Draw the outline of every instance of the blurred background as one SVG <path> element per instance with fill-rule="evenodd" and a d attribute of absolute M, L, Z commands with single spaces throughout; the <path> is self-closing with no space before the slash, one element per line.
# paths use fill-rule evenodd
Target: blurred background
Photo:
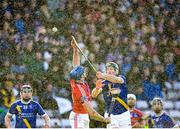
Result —
<path fill-rule="evenodd" d="M 155 97 L 162 97 L 165 101 L 164 108 L 176 121 L 180 121 L 180 64 L 179 60 L 180 52 L 180 32 L 178 18 L 180 4 L 175 0 L 85 0 L 87 1 L 78 0 L 0 0 L 0 94 L 0 127 L 4 127 L 3 119 L 10 106 L 15 100 L 19 98 L 19 90 L 22 85 L 27 83 L 33 86 L 34 94 L 33 100 L 40 102 L 51 118 L 51 127 L 70 127 L 68 119 L 72 106 L 71 93 L 68 75 L 72 67 L 72 49 L 70 45 L 71 35 L 75 36 L 81 48 L 98 70 L 105 72 L 105 63 L 109 61 L 115 61 L 120 67 L 119 73 L 127 77 L 127 85 L 129 93 L 134 93 L 137 97 L 137 107 L 146 114 L 150 112 L 150 106 L 149 102 Z M 95 87 L 94 83 L 96 79 L 95 74 L 86 61 L 82 56 L 81 64 L 87 67 L 88 71 L 87 81 L 89 82 L 91 89 Z M 104 103 L 101 95 L 97 99 L 92 102 L 94 107 L 102 116 L 104 112 Z M 92 120 L 89 127 L 106 127 L 103 123 L 96 122 Z M 41 118 L 38 118 L 38 128 L 43 125 Z"/>

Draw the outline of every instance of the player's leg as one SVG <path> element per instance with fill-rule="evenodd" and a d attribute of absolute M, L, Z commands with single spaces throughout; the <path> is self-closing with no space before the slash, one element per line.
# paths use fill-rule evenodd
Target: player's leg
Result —
<path fill-rule="evenodd" d="M 89 115 L 87 114 L 80 114 L 78 117 L 78 126 L 79 128 L 88 129 L 89 128 L 89 124 L 90 120 L 89 119 Z"/>
<path fill-rule="evenodd" d="M 124 128 L 132 129 L 130 128 L 132 128 L 131 125 L 130 112 L 128 111 L 125 112 L 119 115 L 111 115 L 111 129 Z"/>
<path fill-rule="evenodd" d="M 73 129 L 77 128 L 78 124 L 77 120 L 78 114 L 77 114 L 72 111 L 71 112 L 69 118 L 70 124 L 72 129 Z"/>
<path fill-rule="evenodd" d="M 106 127 L 107 129 L 111 129 L 111 124 L 107 124 Z M 109 113 L 105 112 L 104 117 L 107 118 L 108 118 L 108 114 Z"/>
<path fill-rule="evenodd" d="M 81 129 L 88 129 L 89 127 L 89 118 L 88 114 L 82 114 L 74 113 L 73 110 L 70 114 L 69 118 L 71 127 L 73 129 L 78 129 L 76 128 Z"/>

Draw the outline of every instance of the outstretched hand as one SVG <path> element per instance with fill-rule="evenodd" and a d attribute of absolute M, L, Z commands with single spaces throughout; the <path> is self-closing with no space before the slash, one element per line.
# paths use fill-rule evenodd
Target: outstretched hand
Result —
<path fill-rule="evenodd" d="M 75 44 L 74 40 L 71 40 L 71 45 L 74 50 L 77 50 L 77 48 Z"/>
<path fill-rule="evenodd" d="M 96 74 L 96 77 L 99 79 L 103 79 L 104 75 L 102 72 L 98 71 Z"/>

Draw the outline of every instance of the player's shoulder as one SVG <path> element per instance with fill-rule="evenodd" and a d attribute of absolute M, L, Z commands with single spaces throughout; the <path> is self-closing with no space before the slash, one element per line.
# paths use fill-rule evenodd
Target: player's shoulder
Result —
<path fill-rule="evenodd" d="M 74 79 L 70 79 L 70 83 L 75 83 L 75 80 Z"/>
<path fill-rule="evenodd" d="M 142 111 L 138 110 L 140 109 L 134 108 L 133 107 L 133 111 L 139 114 L 143 114 Z"/>
<path fill-rule="evenodd" d="M 21 104 L 21 100 L 16 100 L 16 101 L 12 103 L 12 105 Z"/>
<path fill-rule="evenodd" d="M 74 79 L 70 79 L 70 83 L 72 88 L 75 88 L 76 86 L 76 81 Z"/>
<path fill-rule="evenodd" d="M 34 105 L 39 105 L 39 102 L 32 100 L 31 99 L 31 103 Z"/>
<path fill-rule="evenodd" d="M 13 106 L 21 105 L 21 103 L 22 105 L 21 100 L 17 100 L 11 104 L 11 108 Z"/>
<path fill-rule="evenodd" d="M 169 119 L 167 118 L 172 119 L 170 115 L 166 112 L 163 112 L 162 117 L 166 118 L 164 119 Z"/>

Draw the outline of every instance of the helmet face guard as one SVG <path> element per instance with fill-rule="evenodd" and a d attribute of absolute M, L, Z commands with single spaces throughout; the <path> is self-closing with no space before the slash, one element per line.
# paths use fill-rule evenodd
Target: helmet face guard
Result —
<path fill-rule="evenodd" d="M 23 85 L 20 91 L 23 93 L 32 93 L 33 91 L 31 86 L 29 85 Z"/>
<path fill-rule="evenodd" d="M 114 62 L 109 62 L 106 64 L 106 68 L 109 67 L 111 67 L 115 70 L 116 74 L 116 76 L 119 72 L 119 66 Z"/>
<path fill-rule="evenodd" d="M 69 75 L 70 77 L 70 79 L 79 80 L 80 80 L 82 76 L 85 72 L 85 68 L 81 66 L 78 66 L 74 67 L 71 71 Z"/>

